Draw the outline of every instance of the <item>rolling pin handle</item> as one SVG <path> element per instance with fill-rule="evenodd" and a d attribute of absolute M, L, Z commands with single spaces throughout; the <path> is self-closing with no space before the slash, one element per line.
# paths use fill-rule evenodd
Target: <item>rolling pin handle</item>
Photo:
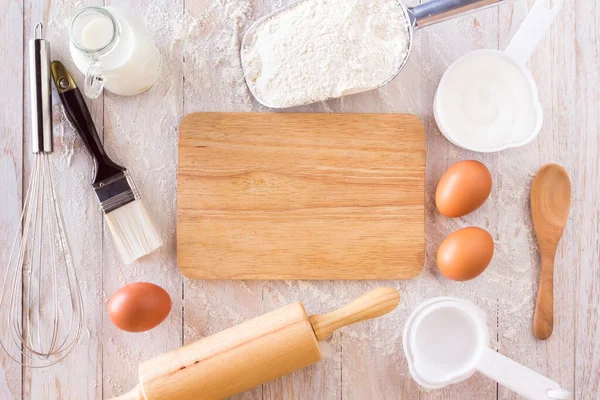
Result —
<path fill-rule="evenodd" d="M 130 391 L 120 396 L 110 399 L 113 400 L 145 400 L 142 390 L 140 386 L 141 385 L 136 385 L 136 387 Z"/>
<path fill-rule="evenodd" d="M 396 289 L 388 287 L 383 287 L 374 290 L 362 296 L 343 307 L 330 313 L 318 315 L 313 315 L 309 317 L 312 326 L 316 337 L 318 341 L 322 341 L 336 330 L 345 326 L 358 322 L 378 317 L 393 311 L 399 303 L 400 297 Z"/>

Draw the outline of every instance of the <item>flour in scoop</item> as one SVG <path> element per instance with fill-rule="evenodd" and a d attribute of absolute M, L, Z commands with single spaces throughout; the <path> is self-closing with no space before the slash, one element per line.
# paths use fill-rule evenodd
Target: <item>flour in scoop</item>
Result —
<path fill-rule="evenodd" d="M 247 34 L 241 52 L 242 63 L 246 80 L 251 91 L 261 103 L 274 107 L 288 107 L 316 102 L 373 89 L 392 78 L 403 65 L 408 56 L 410 44 L 410 29 L 408 19 L 402 6 L 395 0 L 304 0 L 266 19 Z"/>

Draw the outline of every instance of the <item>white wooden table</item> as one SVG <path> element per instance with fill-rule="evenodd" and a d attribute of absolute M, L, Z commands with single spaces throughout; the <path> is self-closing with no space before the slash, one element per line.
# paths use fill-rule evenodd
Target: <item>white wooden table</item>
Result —
<path fill-rule="evenodd" d="M 438 81 L 447 66 L 460 55 L 477 48 L 504 48 L 534 0 L 525 0 L 423 30 L 417 34 L 414 52 L 403 74 L 381 90 L 295 110 L 325 112 L 411 112 L 421 117 L 427 127 L 427 250 L 424 270 L 418 278 L 404 282 L 191 281 L 182 277 L 175 264 L 177 125 L 182 116 L 193 111 L 265 111 L 246 93 L 235 54 L 241 34 L 250 21 L 284 4 L 289 0 L 105 0 L 106 4 L 127 7 L 147 22 L 163 51 L 166 67 L 159 85 L 142 95 L 129 99 L 108 94 L 88 103 L 110 154 L 130 169 L 152 215 L 168 243 L 161 251 L 129 267 L 119 261 L 90 187 L 92 162 L 62 115 L 59 105 L 55 105 L 55 141 L 63 209 L 84 294 L 85 328 L 80 344 L 64 363 L 46 370 L 24 370 L 0 353 L 0 399 L 104 399 L 121 393 L 135 384 L 137 363 L 153 356 L 291 302 L 302 299 L 309 311 L 320 312 L 336 307 L 371 288 L 387 284 L 401 290 L 401 305 L 394 314 L 346 329 L 332 336 L 332 356 L 318 365 L 272 382 L 238 397 L 246 399 L 511 399 L 518 396 L 480 375 L 440 391 L 423 391 L 410 379 L 401 346 L 401 332 L 407 315 L 421 300 L 440 295 L 453 295 L 472 300 L 488 312 L 493 348 L 546 375 L 575 393 L 576 399 L 600 399 L 600 79 L 600 6 L 597 0 L 568 0 L 553 28 L 529 63 L 537 82 L 546 119 L 540 138 L 523 148 L 483 155 L 455 148 L 439 134 L 432 117 L 432 98 Z M 67 42 L 68 21 L 79 7 L 104 4 L 100 0 L 4 0 L 0 9 L 0 97 L 0 261 L 6 266 L 9 246 L 17 227 L 23 192 L 30 170 L 30 141 L 27 44 L 36 21 L 44 21 L 53 47 L 53 58 L 63 60 L 71 68 Z M 557 257 L 556 284 L 556 324 L 553 336 L 545 342 L 534 339 L 531 327 L 539 263 L 527 202 L 532 178 L 539 167 L 551 161 L 564 165 L 573 180 L 573 208 Z M 480 211 L 460 220 L 449 220 L 437 214 L 432 198 L 439 176 L 454 161 L 471 158 L 483 161 L 491 170 L 495 181 L 492 196 Z M 106 315 L 105 302 L 119 287 L 135 281 L 151 281 L 164 287 L 174 300 L 171 314 L 163 324 L 148 333 L 128 334 L 115 329 Z M 476 225 L 488 229 L 496 240 L 496 254 L 490 267 L 479 279 L 461 284 L 448 281 L 436 270 L 435 253 L 443 237 L 460 226 Z M 214 52 L 199 51 L 210 46 L 215 42 Z"/>

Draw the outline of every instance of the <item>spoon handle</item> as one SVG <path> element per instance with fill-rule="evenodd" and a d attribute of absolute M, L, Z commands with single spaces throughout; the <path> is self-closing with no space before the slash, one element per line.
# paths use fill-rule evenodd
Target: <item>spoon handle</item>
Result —
<path fill-rule="evenodd" d="M 542 340 L 548 339 L 552 335 L 554 321 L 553 298 L 553 279 L 554 259 L 549 257 L 542 256 L 541 261 L 540 279 L 537 299 L 534 317 L 534 323 L 533 330 L 536 337 Z"/>

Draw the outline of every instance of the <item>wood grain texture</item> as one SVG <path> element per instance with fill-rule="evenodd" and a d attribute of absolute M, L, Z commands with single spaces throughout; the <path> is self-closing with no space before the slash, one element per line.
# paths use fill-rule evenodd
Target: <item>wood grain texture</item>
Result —
<path fill-rule="evenodd" d="M 505 175 L 502 184 L 501 197 L 514 201 L 513 205 L 504 205 L 505 212 L 512 217 L 501 220 L 503 227 L 500 233 L 507 240 L 502 248 L 508 250 L 505 261 L 513 277 L 511 290 L 503 287 L 499 312 L 499 325 L 507 327 L 499 330 L 498 350 L 513 359 L 549 377 L 574 393 L 576 398 L 586 398 L 577 395 L 574 386 L 575 354 L 571 349 L 575 349 L 575 314 L 579 306 L 576 299 L 578 277 L 573 268 L 579 264 L 579 232 L 572 213 L 557 253 L 554 275 L 555 309 L 554 333 L 548 341 L 540 341 L 532 333 L 535 300 L 539 279 L 540 263 L 528 199 L 535 174 L 546 163 L 557 163 L 563 165 L 571 177 L 577 176 L 584 164 L 580 158 L 578 120 L 584 115 L 598 116 L 586 107 L 580 108 L 574 104 L 578 89 L 573 84 L 577 79 L 575 64 L 574 30 L 579 23 L 573 7 L 582 7 L 582 2 L 572 2 L 561 11 L 550 30 L 535 51 L 528 65 L 536 81 L 544 114 L 544 125 L 537 139 L 529 145 L 499 155 L 500 169 Z M 505 48 L 535 0 L 515 2 L 513 7 L 500 8 L 499 47 Z M 505 399 L 521 399 L 506 388 L 498 387 L 499 397 Z M 573 194 L 573 211 L 579 209 L 577 193 L 580 189 L 574 179 Z M 521 301 L 515 301 L 515 292 L 520 294 Z M 527 171 L 526 174 L 514 175 L 518 171 Z"/>
<path fill-rule="evenodd" d="M 321 352 L 306 311 L 301 303 L 295 303 L 270 312 L 164 354 L 140 364 L 139 371 L 140 385 L 146 400 L 170 399 L 174 400 L 223 399 L 244 391 L 317 362 L 322 358 Z"/>
<path fill-rule="evenodd" d="M 23 66 L 23 14 L 22 1 L 2 1 L 2 10 L 0 14 L 0 49 L 4 60 L 0 65 L 0 92 L 4 95 L 0 115 L 0 264 L 3 270 L 0 274 L 3 285 L 5 268 L 8 268 L 11 248 L 18 232 L 22 204 L 23 178 L 23 92 L 24 73 Z M 10 400 L 22 400 L 22 368 L 0 349 L 0 398 Z M 3 338 L 9 337 L 9 326 L 5 322 L 6 315 L 1 315 L 0 332 Z M 14 357 L 19 358 L 18 350 L 10 353 Z"/>
<path fill-rule="evenodd" d="M 565 2 L 563 9 L 528 64 L 537 83 L 546 122 L 539 137 L 527 146 L 494 154 L 476 154 L 456 148 L 439 134 L 430 110 L 438 80 L 451 62 L 472 49 L 505 48 L 535 0 L 518 0 L 511 4 L 418 31 L 408 64 L 397 78 L 380 90 L 290 110 L 297 112 L 408 112 L 419 116 L 426 126 L 426 245 L 424 270 L 415 280 L 384 283 L 398 288 L 403 299 L 394 314 L 348 327 L 326 339 L 332 354 L 317 364 L 234 397 L 238 400 L 387 399 L 522 399 L 479 374 L 459 384 L 437 391 L 423 391 L 410 378 L 401 345 L 402 322 L 420 301 L 439 295 L 454 295 L 472 300 L 487 312 L 493 349 L 547 376 L 573 392 L 575 399 L 599 399 L 600 387 L 600 169 L 600 89 L 599 2 L 580 0 Z M 58 156 L 73 163 L 63 163 L 60 188 L 83 188 L 67 200 L 74 210 L 71 221 L 81 218 L 91 225 L 89 236 L 76 239 L 72 251 L 78 255 L 86 286 L 86 329 L 83 340 L 69 360 L 57 367 L 21 377 L 21 369 L 0 356 L 0 399 L 105 399 L 134 386 L 137 380 L 135 365 L 154 356 L 300 299 L 313 312 L 325 312 L 383 283 L 372 281 L 198 281 L 182 279 L 175 262 L 177 126 L 184 114 L 201 111 L 267 111 L 245 93 L 236 55 L 239 39 L 251 21 L 294 0 L 174 0 L 167 2 L 105 0 L 136 12 L 157 38 L 166 63 L 161 86 L 137 97 L 121 98 L 110 95 L 89 104 L 99 129 L 105 122 L 107 149 L 132 170 L 145 202 L 169 243 L 158 254 L 126 268 L 113 253 L 111 237 L 93 233 L 103 229 L 94 198 L 83 192 L 89 180 L 89 160 L 67 126 L 62 130 L 61 111 L 54 108 Z M 27 177 L 30 153 L 21 135 L 29 125 L 23 73 L 31 15 L 49 20 L 53 55 L 64 62 L 70 61 L 65 35 L 69 18 L 79 6 L 104 3 L 100 0 L 30 0 L 26 2 L 3 0 L 0 15 L 2 93 L 0 150 L 0 238 L 3 258 L 18 220 L 22 176 Z M 541 165 L 554 162 L 563 165 L 573 180 L 572 210 L 555 258 L 555 329 L 549 341 L 538 341 L 531 330 L 540 264 L 529 206 L 530 183 Z M 174 302 L 172 314 L 156 331 L 141 335 L 125 334 L 115 329 L 105 316 L 104 301 L 123 284 L 146 279 L 167 288 Z M 482 161 L 493 174 L 492 196 L 477 212 L 457 220 L 442 217 L 434 210 L 435 185 L 446 168 L 462 158 Z M 443 237 L 462 226 L 478 226 L 487 229 L 495 238 L 496 254 L 487 271 L 471 283 L 450 283 L 436 270 L 435 253 Z M 213 43 L 207 55 L 192 50 L 201 43 Z"/>
<path fill-rule="evenodd" d="M 93 164 L 84 152 L 77 151 L 76 133 L 65 120 L 61 112 L 58 98 L 54 92 L 53 97 L 54 149 L 53 158 L 57 177 L 61 178 L 57 186 L 57 193 L 77 275 L 82 290 L 83 308 L 83 328 L 80 341 L 71 354 L 62 362 L 48 369 L 23 369 L 23 388 L 24 398 L 37 399 L 60 399 L 70 400 L 102 397 L 102 388 L 98 383 L 102 378 L 101 357 L 101 347 L 102 343 L 101 324 L 103 305 L 99 294 L 102 290 L 101 265 L 97 261 L 101 259 L 102 239 L 102 217 L 97 207 L 97 201 L 90 187 Z M 68 55 L 68 43 L 57 39 L 68 33 L 68 27 L 58 15 L 75 13 L 77 6 L 67 3 L 42 3 L 26 0 L 24 4 L 24 34 L 25 42 L 31 38 L 33 29 L 37 22 L 44 23 L 44 36 L 50 43 L 52 59 L 64 60 L 67 67 L 75 69 Z M 31 141 L 28 50 L 26 46 L 23 50 L 23 65 L 25 69 L 24 96 L 24 159 L 25 183 L 29 178 L 32 163 Z M 89 103 L 90 111 L 95 118 L 101 119 L 103 111 L 101 102 Z M 98 0 L 87 0 L 80 5 L 100 5 Z M 86 229 L 78 229 L 84 220 Z M 63 157 L 71 151 L 72 157 Z"/>
<path fill-rule="evenodd" d="M 104 146 L 111 158 L 128 169 L 151 219 L 165 243 L 162 248 L 150 255 L 129 265 L 124 265 L 117 253 L 108 227 L 104 223 L 102 245 L 103 285 L 102 300 L 106 300 L 126 284 L 143 281 L 159 285 L 168 292 L 172 300 L 171 312 L 165 321 L 155 328 L 142 334 L 131 334 L 123 332 L 114 326 L 106 314 L 106 308 L 102 308 L 103 362 L 103 381 L 101 385 L 104 398 L 110 398 L 134 386 L 138 380 L 135 373 L 138 363 L 177 347 L 183 343 L 183 279 L 176 266 L 175 247 L 175 201 L 176 159 L 171 156 L 176 146 L 176 127 L 180 117 L 181 109 L 182 78 L 177 70 L 173 67 L 178 61 L 170 50 L 176 34 L 175 30 L 163 31 L 159 30 L 166 18 L 173 21 L 183 18 L 183 0 L 173 0 L 166 2 L 149 2 L 145 0 L 106 0 L 104 5 L 124 8 L 139 17 L 151 31 L 157 42 L 163 58 L 163 69 L 157 84 L 145 93 L 132 97 L 123 97 L 104 92 Z"/>
<path fill-rule="evenodd" d="M 311 315 L 309 319 L 315 334 L 318 341 L 324 340 L 331 335 L 334 331 L 357 322 L 369 320 L 386 314 L 394 310 L 397 306 L 400 300 L 397 289 L 387 287 L 376 289 L 362 296 L 341 308 L 326 314 L 321 314 Z"/>
<path fill-rule="evenodd" d="M 229 1 L 217 2 L 210 0 L 189 1 L 184 2 L 185 15 L 200 23 L 205 28 L 195 34 L 196 39 L 212 42 L 210 54 L 202 54 L 200 61 L 194 57 L 181 56 L 179 70 L 198 71 L 198 64 L 203 62 L 221 67 L 204 69 L 200 75 L 209 82 L 215 82 L 214 90 L 208 90 L 197 81 L 186 80 L 182 93 L 182 114 L 200 111 L 249 111 L 253 108 L 236 98 L 236 86 L 226 84 L 232 81 L 243 82 L 242 74 L 231 76 L 228 72 L 236 70 L 227 67 L 236 63 L 236 59 L 225 57 L 218 50 L 226 50 L 226 55 L 237 54 L 239 43 L 249 21 L 244 17 L 248 13 L 257 17 L 275 5 L 269 0 L 234 2 Z M 185 279 L 184 292 L 184 318 L 183 337 L 184 343 L 189 343 L 215 333 L 261 314 L 278 308 L 291 302 L 301 300 L 305 303 L 305 299 L 297 298 L 279 299 L 275 302 L 268 301 L 272 298 L 262 281 L 206 281 Z M 289 382 L 284 378 L 276 381 L 278 397 L 272 397 L 276 399 L 284 398 L 289 393 L 309 393 L 314 387 L 306 388 L 302 379 L 297 377 L 315 377 L 303 370 L 293 374 L 296 378 L 290 381 L 291 385 L 282 385 L 282 381 Z M 236 400 L 257 400 L 269 397 L 267 388 L 274 384 L 267 384 L 233 397 Z M 229 12 L 230 9 L 239 10 L 235 5 L 250 6 L 247 13 Z M 177 153 L 174 153 L 173 163 L 177 163 Z"/>
<path fill-rule="evenodd" d="M 415 116 L 390 114 L 314 114 L 200 113 L 186 116 L 180 127 L 178 185 L 178 265 L 186 276 L 201 279 L 407 279 L 419 274 L 423 264 L 424 238 L 424 138 L 422 125 Z"/>
<path fill-rule="evenodd" d="M 463 227 L 476 226 L 487 230 L 496 242 L 504 236 L 499 234 L 503 220 L 500 210 L 505 213 L 499 192 L 504 173 L 497 165 L 498 154 L 484 154 L 472 152 L 450 145 L 440 132 L 435 122 L 432 110 L 433 102 L 438 83 L 446 69 L 459 57 L 471 51 L 486 48 L 498 49 L 499 11 L 508 6 L 500 6 L 427 28 L 417 33 L 420 37 L 419 57 L 416 61 L 420 75 L 420 101 L 418 114 L 425 124 L 427 133 L 426 232 L 427 243 L 425 268 L 420 277 L 418 289 L 412 289 L 408 295 L 401 294 L 403 299 L 414 295 L 420 301 L 442 294 L 467 299 L 478 305 L 488 316 L 490 335 L 490 346 L 496 349 L 499 330 L 498 322 L 499 299 L 502 299 L 501 290 L 510 285 L 505 278 L 511 271 L 503 271 L 510 262 L 498 257 L 498 247 L 508 247 L 507 244 L 495 244 L 495 256 L 483 275 L 472 281 L 459 284 L 451 283 L 440 273 L 436 263 L 436 254 L 440 244 L 447 235 Z M 457 161 L 470 159 L 482 162 L 491 171 L 493 185 L 491 197 L 476 212 L 458 219 L 451 219 L 441 216 L 435 206 L 435 191 L 442 174 Z M 419 399 L 463 399 L 468 400 L 497 399 L 498 385 L 480 374 L 476 374 L 467 381 L 435 391 L 426 391 L 419 388 Z M 386 398 L 393 399 L 393 393 L 387 393 Z"/>
<path fill-rule="evenodd" d="M 394 310 L 400 301 L 396 289 L 383 287 L 367 293 L 341 308 L 326 314 L 308 316 L 302 303 L 290 304 L 195 342 L 191 343 L 142 363 L 139 368 L 140 385 L 117 399 L 122 400 L 140 398 L 148 400 L 171 399 L 175 400 L 220 399 L 226 398 L 320 361 L 322 357 L 319 342 L 336 330 L 353 323 L 382 316 Z"/>
<path fill-rule="evenodd" d="M 540 280 L 535 310 L 533 330 L 536 337 L 543 340 L 548 339 L 552 333 L 554 322 L 554 262 L 557 249 L 568 218 L 571 201 L 571 184 L 570 179 L 563 167 L 556 164 L 548 164 L 540 169 L 532 184 L 531 205 L 532 219 L 539 248 L 541 261 L 540 270 Z"/>
<path fill-rule="evenodd" d="M 560 58 L 569 57 L 556 73 L 563 76 L 569 73 L 567 80 L 558 79 L 561 84 L 555 96 L 556 108 L 561 111 L 560 127 L 562 135 L 568 138 L 561 142 L 573 149 L 570 157 L 565 155 L 576 172 L 573 192 L 576 199 L 572 230 L 568 224 L 565 239 L 570 232 L 572 241 L 562 243 L 561 262 L 576 266 L 578 272 L 569 274 L 576 277 L 576 293 L 574 301 L 575 318 L 572 328 L 575 343 L 569 348 L 574 348 L 574 385 L 575 398 L 600 399 L 600 206 L 600 151 L 600 85 L 591 83 L 597 79 L 600 68 L 600 3 L 579 1 L 567 16 L 568 23 L 562 32 L 568 32 L 567 40 L 561 39 L 557 31 L 556 40 L 560 46 L 555 59 L 558 64 Z M 574 122 L 573 126 L 568 125 L 569 120 Z"/>

